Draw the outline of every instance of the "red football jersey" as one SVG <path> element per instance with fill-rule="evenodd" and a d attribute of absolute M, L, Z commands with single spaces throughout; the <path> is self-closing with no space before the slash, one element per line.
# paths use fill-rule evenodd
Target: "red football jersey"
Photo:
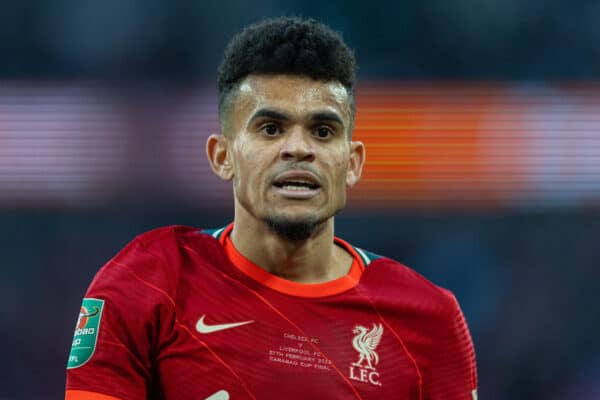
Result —
<path fill-rule="evenodd" d="M 160 228 L 139 236 L 101 269 L 89 287 L 77 324 L 67 372 L 66 399 L 163 399 L 167 400 L 318 399 L 367 399 L 471 400 L 476 397 L 477 380 L 474 353 L 470 335 L 455 297 L 398 262 L 358 249 L 337 238 L 334 242 L 352 254 L 354 262 L 348 274 L 334 281 L 317 284 L 300 284 L 271 275 L 238 253 L 229 238 L 233 224 L 212 234 L 187 227 Z"/>

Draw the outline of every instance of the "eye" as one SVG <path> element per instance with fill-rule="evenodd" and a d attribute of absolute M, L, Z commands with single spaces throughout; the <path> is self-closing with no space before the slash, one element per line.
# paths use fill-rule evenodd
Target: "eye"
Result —
<path fill-rule="evenodd" d="M 281 133 L 280 127 L 277 124 L 273 123 L 268 123 L 263 125 L 260 129 L 260 131 L 264 133 L 267 136 L 275 136 Z"/>
<path fill-rule="evenodd" d="M 334 134 L 333 130 L 330 127 L 322 125 L 315 128 L 314 135 L 320 139 L 327 139 L 333 136 Z"/>

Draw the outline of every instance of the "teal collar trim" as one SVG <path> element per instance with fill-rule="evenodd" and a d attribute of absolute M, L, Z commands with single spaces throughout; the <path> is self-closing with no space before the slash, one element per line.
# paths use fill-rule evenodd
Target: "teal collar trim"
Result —
<path fill-rule="evenodd" d="M 226 228 L 227 226 L 224 227 L 216 229 L 205 229 L 201 230 L 201 233 L 207 234 L 212 236 L 218 240 L 223 232 Z"/>
<path fill-rule="evenodd" d="M 352 246 L 354 250 L 358 253 L 365 267 L 369 265 L 373 261 L 378 258 L 382 258 L 382 256 L 354 246 Z M 204 229 L 200 232 L 213 236 L 215 239 L 219 240 L 224 231 L 229 225 L 216 229 Z"/>
<path fill-rule="evenodd" d="M 353 247 L 357 253 L 358 253 L 362 260 L 366 268 L 370 263 L 376 259 L 381 258 L 383 257 L 379 255 L 360 248 L 353 246 Z"/>

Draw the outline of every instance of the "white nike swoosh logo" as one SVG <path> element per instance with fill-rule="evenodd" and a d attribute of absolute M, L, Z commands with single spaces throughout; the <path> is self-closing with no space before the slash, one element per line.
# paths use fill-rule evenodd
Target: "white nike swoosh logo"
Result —
<path fill-rule="evenodd" d="M 199 333 L 206 334 L 237 327 L 252 323 L 255 321 L 250 321 L 237 322 L 233 323 L 221 324 L 209 325 L 204 322 L 206 315 L 202 315 L 202 316 L 198 321 L 196 325 L 196 329 Z"/>

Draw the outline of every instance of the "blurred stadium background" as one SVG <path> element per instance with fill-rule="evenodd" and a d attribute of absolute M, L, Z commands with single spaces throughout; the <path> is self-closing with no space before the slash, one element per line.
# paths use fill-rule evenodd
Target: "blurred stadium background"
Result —
<path fill-rule="evenodd" d="M 267 16 L 298 15 L 315 17 L 339 30 L 355 50 L 360 64 L 355 137 L 366 142 L 368 159 L 363 181 L 351 192 L 349 206 L 337 219 L 337 234 L 362 247 L 398 259 L 457 294 L 469 322 L 477 351 L 481 398 L 491 400 L 600 399 L 600 306 L 596 296 L 600 279 L 600 5 L 599 1 L 516 1 L 391 2 L 367 6 L 364 2 L 322 1 L 197 2 L 59 0 L 0 3 L 0 265 L 0 399 L 59 399 L 63 396 L 64 370 L 80 300 L 96 270 L 134 236 L 157 225 L 176 224 L 217 227 L 232 219 L 230 187 L 213 177 L 204 156 L 205 137 L 217 131 L 216 70 L 226 41 L 244 25 Z"/>

